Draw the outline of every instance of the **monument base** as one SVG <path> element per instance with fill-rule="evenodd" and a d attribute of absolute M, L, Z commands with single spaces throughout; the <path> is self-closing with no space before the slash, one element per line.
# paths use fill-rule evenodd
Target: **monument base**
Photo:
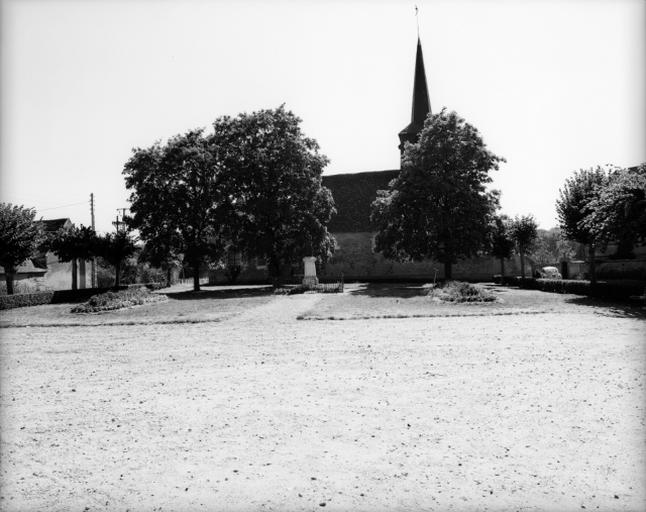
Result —
<path fill-rule="evenodd" d="M 319 284 L 318 278 L 315 276 L 305 276 L 302 281 L 303 286 L 310 288 L 312 288 Z"/>

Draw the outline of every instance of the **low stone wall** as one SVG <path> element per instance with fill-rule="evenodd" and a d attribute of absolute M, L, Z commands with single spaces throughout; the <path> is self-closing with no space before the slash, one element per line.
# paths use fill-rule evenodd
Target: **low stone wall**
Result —
<path fill-rule="evenodd" d="M 346 280 L 426 280 L 432 280 L 436 275 L 438 279 L 444 279 L 444 264 L 428 259 L 420 262 L 398 262 L 387 259 L 382 255 L 373 251 L 374 243 L 374 233 L 368 232 L 356 233 L 334 233 L 336 240 L 335 253 L 326 264 L 321 267 L 321 276 L 338 276 L 342 274 Z M 487 281 L 492 279 L 494 274 L 500 274 L 500 262 L 492 257 L 475 257 L 467 260 L 463 260 L 453 265 L 453 278 L 462 280 L 475 281 Z M 521 272 L 516 258 L 505 261 L 505 273 L 514 274 Z"/>

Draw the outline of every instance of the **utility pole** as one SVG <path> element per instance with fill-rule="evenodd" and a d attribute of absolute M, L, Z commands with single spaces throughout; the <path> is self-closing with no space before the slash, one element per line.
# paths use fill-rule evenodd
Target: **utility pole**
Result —
<path fill-rule="evenodd" d="M 96 289 L 97 285 L 97 274 L 96 261 L 96 257 L 93 257 L 91 261 L 91 287 Z M 95 225 L 94 202 L 94 195 L 92 192 L 90 195 L 91 222 L 91 226 L 94 232 L 95 230 Z"/>
<path fill-rule="evenodd" d="M 120 227 L 123 226 L 123 231 L 125 231 L 126 223 L 125 219 L 126 215 L 125 212 L 129 209 L 127 208 L 116 208 L 117 212 L 116 219 L 111 223 L 114 225 L 117 232 L 120 232 Z M 117 213 L 121 211 L 121 221 L 119 218 L 119 213 Z"/>

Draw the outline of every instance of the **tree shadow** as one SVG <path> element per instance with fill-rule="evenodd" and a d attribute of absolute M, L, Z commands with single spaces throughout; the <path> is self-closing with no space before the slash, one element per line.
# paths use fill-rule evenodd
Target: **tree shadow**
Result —
<path fill-rule="evenodd" d="M 605 316 L 620 318 L 631 318 L 646 319 L 646 308 L 642 305 L 638 305 L 634 303 L 620 301 L 586 296 L 578 296 L 580 297 L 569 298 L 564 301 L 567 303 L 582 306 L 592 307 L 597 309 L 596 313 Z"/>
<path fill-rule="evenodd" d="M 264 286 L 262 287 L 214 290 L 213 289 L 196 291 L 190 290 L 186 291 L 166 293 L 169 299 L 176 300 L 193 300 L 216 299 L 220 300 L 242 298 L 256 297 L 265 296 L 273 294 L 273 286 Z"/>
<path fill-rule="evenodd" d="M 428 286 L 418 283 L 403 283 L 373 283 L 361 284 L 355 289 L 348 290 L 349 295 L 375 297 L 410 298 L 424 296 L 428 293 Z"/>

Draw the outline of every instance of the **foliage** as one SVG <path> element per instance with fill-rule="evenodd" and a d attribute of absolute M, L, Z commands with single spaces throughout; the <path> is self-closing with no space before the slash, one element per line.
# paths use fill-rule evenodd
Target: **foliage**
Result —
<path fill-rule="evenodd" d="M 81 225 L 80 227 L 72 227 L 68 229 L 61 229 L 55 233 L 48 244 L 48 248 L 58 257 L 59 261 L 66 262 L 76 259 L 88 260 L 95 256 L 97 248 L 97 235 L 93 228 Z"/>
<path fill-rule="evenodd" d="M 225 233 L 223 227 L 228 225 L 227 219 L 230 214 L 230 199 L 223 194 L 223 177 L 217 149 L 203 135 L 203 130 L 198 129 L 171 138 L 166 145 L 156 144 L 146 149 L 136 148 L 124 168 L 126 186 L 131 192 L 130 200 L 132 217 L 128 220 L 130 227 L 139 230 L 141 238 L 150 244 L 145 254 L 149 261 L 167 266 L 176 263 L 182 253 L 193 269 L 195 290 L 199 290 L 199 268 L 207 258 L 218 259 L 224 250 Z"/>
<path fill-rule="evenodd" d="M 379 192 L 373 205 L 372 220 L 378 228 L 375 244 L 378 251 L 388 258 L 399 260 L 434 258 L 445 264 L 445 277 L 451 278 L 451 265 L 460 258 L 473 256 L 488 246 L 488 226 L 498 205 L 498 193 L 486 191 L 486 185 L 491 182 L 490 171 L 498 169 L 498 164 L 504 160 L 487 149 L 478 131 L 455 113 L 443 110 L 438 114 L 429 116 L 416 144 L 407 144 L 404 152 L 401 172 L 389 185 L 389 190 Z"/>
<path fill-rule="evenodd" d="M 167 299 L 166 295 L 161 295 L 152 293 L 145 287 L 139 287 L 137 288 L 131 288 L 114 292 L 110 291 L 105 293 L 92 296 L 87 302 L 73 308 L 70 312 L 77 313 L 89 313 L 119 309 L 150 303 L 163 301 Z"/>
<path fill-rule="evenodd" d="M 447 281 L 441 285 L 430 288 L 428 295 L 445 302 L 455 302 L 459 303 L 470 302 L 491 302 L 495 300 L 495 296 L 490 292 L 486 290 L 481 286 L 469 283 L 457 281 Z"/>
<path fill-rule="evenodd" d="M 525 255 L 532 250 L 538 235 L 537 231 L 538 227 L 533 215 L 528 215 L 524 216 L 516 216 L 510 223 L 509 231 L 511 238 L 514 242 L 521 259 L 521 274 L 524 279 L 525 275 Z"/>
<path fill-rule="evenodd" d="M 561 261 L 570 259 L 576 255 L 578 248 L 576 243 L 565 239 L 559 227 L 548 230 L 537 229 L 537 237 L 533 246 L 529 254 L 538 266 L 543 266 L 557 263 Z"/>
<path fill-rule="evenodd" d="M 34 209 L 26 208 L 8 203 L 0 203 L 0 265 L 4 267 L 6 278 L 7 294 L 13 294 L 13 278 L 18 266 L 31 256 L 43 238 L 41 226 L 34 219 L 36 213 Z"/>
<path fill-rule="evenodd" d="M 588 204 L 589 213 L 582 223 L 584 228 L 588 230 L 604 247 L 611 241 L 618 241 L 617 256 L 622 257 L 634 257 L 633 248 L 637 241 L 646 237 L 646 163 L 636 168 L 616 170 L 610 174 L 607 181 L 594 198 Z"/>
<path fill-rule="evenodd" d="M 335 209 L 330 191 L 321 185 L 321 174 L 329 159 L 319 153 L 318 142 L 304 136 L 300 127 L 301 120 L 281 106 L 273 110 L 263 110 L 249 114 L 240 114 L 236 118 L 222 117 L 216 120 L 211 141 L 220 158 L 227 177 L 227 196 L 232 198 L 233 214 L 228 220 L 233 244 L 231 249 L 243 252 L 249 256 L 266 258 L 271 276 L 276 279 L 282 265 L 288 265 L 307 255 L 314 255 L 324 259 L 333 251 L 333 240 L 326 227 Z"/>
<path fill-rule="evenodd" d="M 135 252 L 136 248 L 134 242 L 128 233 L 124 231 L 114 233 L 109 233 L 97 237 L 96 242 L 96 254 L 113 266 L 115 270 L 115 286 L 119 286 L 120 282 L 121 268 L 124 261 Z"/>
<path fill-rule="evenodd" d="M 23 293 L 8 295 L 0 295 L 0 310 L 10 309 L 12 308 L 33 306 L 51 303 L 55 293 L 56 292 L 50 290 L 48 291 L 44 291 L 33 293 Z"/>
<path fill-rule="evenodd" d="M 564 186 L 559 192 L 559 199 L 555 202 L 561 230 L 565 238 L 574 241 L 584 244 L 594 244 L 595 233 L 585 220 L 591 211 L 591 202 L 596 199 L 608 180 L 608 170 L 598 166 L 596 168 L 584 169 L 575 172 L 572 177 L 567 179 Z"/>
<path fill-rule="evenodd" d="M 504 275 L 504 260 L 509 258 L 513 255 L 514 243 L 510 234 L 510 219 L 505 215 L 497 215 L 493 217 L 489 228 L 491 255 L 500 260 L 501 266 L 501 275 Z"/>

